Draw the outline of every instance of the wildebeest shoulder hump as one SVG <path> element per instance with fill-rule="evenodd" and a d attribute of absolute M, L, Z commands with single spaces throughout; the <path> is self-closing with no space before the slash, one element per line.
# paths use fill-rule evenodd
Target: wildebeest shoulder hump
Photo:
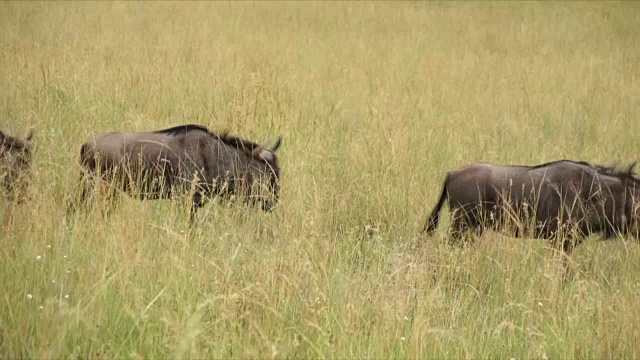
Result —
<path fill-rule="evenodd" d="M 218 135 L 219 139 L 226 144 L 233 146 L 237 148 L 246 152 L 250 153 L 256 149 L 261 147 L 259 144 L 230 135 L 227 133 L 223 133 Z"/>

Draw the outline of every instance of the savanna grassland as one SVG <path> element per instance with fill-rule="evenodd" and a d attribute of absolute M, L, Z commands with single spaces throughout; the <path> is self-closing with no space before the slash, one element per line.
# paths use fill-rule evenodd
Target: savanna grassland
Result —
<path fill-rule="evenodd" d="M 0 358 L 640 358 L 640 245 L 632 239 L 589 240 L 574 251 L 569 278 L 563 279 L 561 256 L 546 243 L 488 233 L 465 249 L 447 245 L 447 220 L 432 239 L 419 235 L 427 216 L 437 199 L 446 170 L 480 160 L 509 164 L 532 164 L 566 158 L 609 164 L 640 160 L 640 6 L 633 2 L 612 3 L 458 2 L 242 3 L 1 2 L 0 11 L 0 129 L 22 136 L 32 126 L 35 131 L 35 155 L 29 198 L 22 205 L 4 200 L 0 212 Z M 64 206 L 77 189 L 79 145 L 95 132 L 152 130 L 191 122 L 260 142 L 281 134 L 282 202 L 272 214 L 233 204 L 210 203 L 199 213 L 197 225 L 190 228 L 185 203 L 167 201 L 143 202 L 120 196 L 120 206 L 108 215 L 95 209 L 67 215 Z"/>

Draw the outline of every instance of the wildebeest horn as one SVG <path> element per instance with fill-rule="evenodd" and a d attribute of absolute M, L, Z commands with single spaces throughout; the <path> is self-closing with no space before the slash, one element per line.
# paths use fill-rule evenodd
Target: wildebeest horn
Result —
<path fill-rule="evenodd" d="M 633 161 L 629 166 L 629 167 L 627 171 L 628 174 L 632 174 L 632 172 L 637 163 L 637 161 Z"/>
<path fill-rule="evenodd" d="M 26 137 L 26 141 L 31 141 L 31 140 L 33 136 L 33 129 L 29 129 L 29 131 Z"/>
<path fill-rule="evenodd" d="M 276 152 L 280 146 L 282 141 L 282 136 L 278 136 L 278 137 L 275 144 L 273 146 L 271 150 L 272 152 Z"/>

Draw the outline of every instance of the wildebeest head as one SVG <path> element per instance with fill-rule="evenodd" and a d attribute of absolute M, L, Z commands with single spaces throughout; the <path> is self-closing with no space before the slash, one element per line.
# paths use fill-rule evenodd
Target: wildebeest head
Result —
<path fill-rule="evenodd" d="M 280 182 L 280 167 L 278 161 L 277 151 L 281 144 L 282 138 L 278 137 L 273 145 L 270 145 L 270 141 L 263 145 L 254 148 L 251 152 L 252 157 L 251 170 L 251 176 L 254 177 L 253 181 L 248 194 L 248 202 L 260 205 L 263 210 L 268 211 L 272 209 L 279 200 Z M 254 178 L 259 177 L 259 179 Z"/>
<path fill-rule="evenodd" d="M 613 167 L 610 167 L 610 174 L 617 177 L 624 183 L 624 193 L 623 198 L 625 207 L 620 228 L 616 228 L 615 230 L 625 235 L 631 235 L 639 239 L 640 231 L 640 176 L 633 171 L 637 163 L 635 161 L 626 168 L 622 170 L 617 170 Z"/>
<path fill-rule="evenodd" d="M 15 194 L 15 190 L 20 189 L 21 191 L 26 183 L 25 178 L 29 172 L 32 160 L 32 144 L 31 140 L 34 132 L 30 130 L 27 136 L 24 140 L 6 134 L 0 131 L 0 180 L 3 184 L 3 191 L 5 196 L 12 198 Z"/>

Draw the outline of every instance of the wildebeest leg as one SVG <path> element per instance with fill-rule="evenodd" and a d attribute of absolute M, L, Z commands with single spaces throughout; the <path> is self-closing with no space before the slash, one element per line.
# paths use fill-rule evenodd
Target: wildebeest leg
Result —
<path fill-rule="evenodd" d="M 459 243 L 461 240 L 463 235 L 464 235 L 466 227 L 465 221 L 461 217 L 455 216 L 454 217 L 452 223 L 451 230 L 449 235 L 450 239 L 449 238 L 450 243 Z"/>
<path fill-rule="evenodd" d="M 102 198 L 99 204 L 102 204 L 102 213 L 104 217 L 109 217 L 118 205 L 117 196 L 119 189 L 119 184 L 114 182 L 103 180 L 105 179 L 98 179 L 98 186 L 100 194 Z"/>
<path fill-rule="evenodd" d="M 581 244 L 584 239 L 584 234 L 575 229 L 571 229 L 564 232 L 564 234 L 559 234 L 559 239 L 561 243 L 562 250 L 563 264 L 563 280 L 566 281 L 571 271 L 570 265 L 572 254 L 575 248 Z"/>
<path fill-rule="evenodd" d="M 81 191 L 78 202 L 78 206 L 79 205 L 83 207 L 87 206 L 88 198 L 90 196 L 93 189 L 92 182 L 90 179 L 87 179 L 83 177 L 80 191 Z"/>
<path fill-rule="evenodd" d="M 23 202 L 23 197 L 26 196 L 27 181 L 28 181 L 26 174 L 18 172 L 16 169 L 9 168 L 7 172 L 4 177 L 4 196 L 9 200 L 16 200 L 18 204 Z"/>
<path fill-rule="evenodd" d="M 79 194 L 77 192 L 73 194 L 68 202 L 67 209 L 67 214 L 71 214 L 78 210 L 78 208 L 85 208 L 89 203 L 89 198 L 93 190 L 93 186 L 94 184 L 92 176 L 84 173 L 80 177 L 80 179 L 77 184 L 78 188 Z"/>
<path fill-rule="evenodd" d="M 81 174 L 78 183 L 80 194 L 74 193 L 67 207 L 67 213 L 69 214 L 75 212 L 79 206 L 85 208 L 89 200 L 88 198 L 94 195 L 97 176 L 97 172 L 99 168 L 94 155 L 86 144 L 83 144 L 80 149 Z"/>
<path fill-rule="evenodd" d="M 478 218 L 477 212 L 473 210 L 467 212 L 461 209 L 454 212 L 454 213 L 450 235 L 450 243 L 454 245 L 464 245 L 475 240 L 476 237 L 480 236 L 483 232 L 484 228 Z"/>
<path fill-rule="evenodd" d="M 561 254 L 562 258 L 562 269 L 563 273 L 562 276 L 563 282 L 567 281 L 569 277 L 570 267 L 569 268 L 570 259 L 572 252 L 574 248 L 574 239 L 570 236 L 562 236 L 562 250 L 563 250 Z"/>
<path fill-rule="evenodd" d="M 192 204 L 190 210 L 190 224 L 193 224 L 195 220 L 196 211 L 204 205 L 204 201 L 203 194 L 200 192 L 195 192 L 192 198 Z"/>
<path fill-rule="evenodd" d="M 84 207 L 88 205 L 91 200 L 92 202 L 96 184 L 96 180 L 92 174 L 86 174 L 81 177 L 81 187 L 80 192 L 79 201 L 78 205 Z"/>
<path fill-rule="evenodd" d="M 13 181 L 13 175 L 10 170 L 9 173 L 5 176 L 3 180 L 4 182 L 3 187 L 4 185 L 4 194 L 3 194 L 7 199 L 12 200 L 13 198 L 13 188 L 14 190 Z M 0 178 L 1 181 L 3 179 L 1 178 Z"/>

